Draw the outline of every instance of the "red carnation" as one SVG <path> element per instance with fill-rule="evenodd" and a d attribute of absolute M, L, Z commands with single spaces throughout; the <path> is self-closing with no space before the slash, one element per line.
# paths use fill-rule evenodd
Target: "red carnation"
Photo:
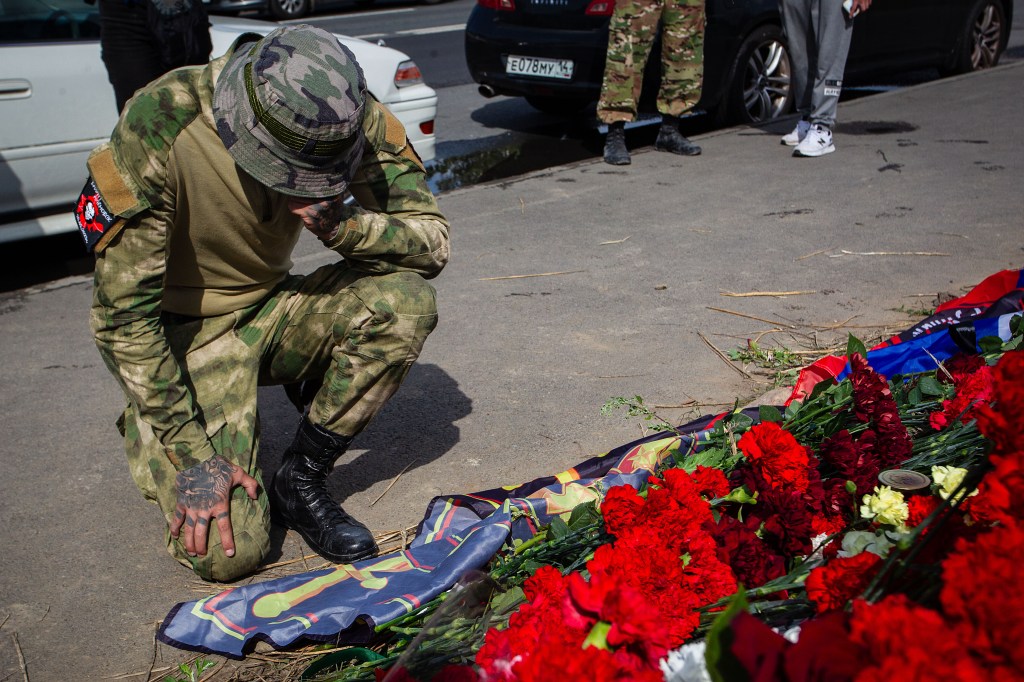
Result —
<path fill-rule="evenodd" d="M 808 598 L 814 602 L 819 613 L 843 609 L 850 600 L 860 595 L 871 581 L 881 560 L 878 556 L 868 551 L 851 557 L 836 557 L 823 566 L 812 569 L 805 583 Z"/>
<path fill-rule="evenodd" d="M 955 393 L 953 398 L 942 402 L 943 410 L 930 414 L 930 422 L 933 428 L 940 429 L 957 419 L 965 424 L 976 417 L 977 406 L 991 402 L 993 395 L 993 370 L 979 356 L 974 356 L 977 362 L 966 364 L 965 368 L 947 366 L 947 370 L 951 372 Z"/>
<path fill-rule="evenodd" d="M 877 478 L 880 468 L 874 458 L 870 447 L 864 447 L 855 442 L 848 430 L 843 429 L 822 443 L 818 454 L 823 461 L 835 467 L 838 476 L 842 481 L 851 480 L 855 482 L 858 494 L 866 494 L 871 492 L 877 483 Z"/>
<path fill-rule="evenodd" d="M 524 587 L 528 600 L 510 619 L 508 627 L 503 630 L 492 629 L 487 633 L 484 644 L 477 654 L 476 663 L 484 671 L 484 679 L 505 681 L 543 679 L 543 677 L 531 677 L 531 662 L 538 654 L 537 646 L 540 641 L 553 650 L 571 651 L 581 647 L 592 623 L 576 615 L 571 619 L 564 616 L 574 613 L 566 608 L 569 601 L 567 581 L 556 568 L 543 566 L 525 582 Z"/>
<path fill-rule="evenodd" d="M 786 573 L 784 558 L 776 554 L 758 537 L 754 531 L 730 516 L 722 516 L 717 525 L 709 527 L 717 544 L 719 560 L 731 567 L 737 581 L 748 588 L 758 587 Z"/>
<path fill-rule="evenodd" d="M 881 414 L 887 411 L 888 403 L 894 403 L 889 385 L 886 379 L 871 368 L 865 357 L 857 352 L 849 356 L 850 378 L 856 414 L 860 421 L 867 422 L 874 420 Z"/>
<path fill-rule="evenodd" d="M 637 512 L 643 507 L 644 501 L 634 488 L 628 485 L 623 485 L 610 488 L 601 503 L 600 510 L 604 520 L 606 529 L 610 534 L 615 535 L 635 525 Z"/>
<path fill-rule="evenodd" d="M 850 623 L 851 641 L 867 649 L 866 659 L 870 664 L 857 677 L 857 682 L 890 682 L 894 679 L 925 680 L 947 680 L 951 682 L 987 682 L 990 678 L 970 656 L 964 644 L 939 613 L 912 603 L 903 595 L 892 595 L 873 605 L 862 601 L 855 601 Z"/>
<path fill-rule="evenodd" d="M 906 525 L 911 528 L 916 527 L 938 508 L 940 502 L 935 496 L 925 494 L 923 495 L 911 495 L 906 500 L 909 509 L 909 513 Z"/>
<path fill-rule="evenodd" d="M 390 682 L 418 682 L 417 678 L 412 675 L 408 670 L 400 666 L 384 669 L 380 668 L 374 669 L 375 681 L 380 682 L 386 678 Z"/>
<path fill-rule="evenodd" d="M 881 470 L 896 467 L 903 463 L 911 454 L 912 442 L 899 416 L 898 409 L 890 388 L 885 378 L 871 369 L 865 358 L 858 354 L 852 354 L 849 359 L 851 368 L 851 381 L 856 415 L 861 422 L 870 424 L 874 433 L 872 446 L 874 461 Z M 858 441 L 860 447 L 867 447 L 870 431 L 862 434 Z"/>
<path fill-rule="evenodd" d="M 1005 353 L 995 367 L 993 381 L 993 394 L 996 407 L 978 406 L 977 411 L 979 430 L 994 444 L 996 452 L 1003 454 L 1009 453 L 1019 448 L 1024 434 L 1024 349 Z"/>
<path fill-rule="evenodd" d="M 963 638 L 977 655 L 990 666 L 1024 669 L 1024 598 L 1017 585 L 1024 560 L 1024 530 L 1015 523 L 996 527 L 972 540 L 961 538 L 956 542 L 955 549 L 942 563 L 943 585 L 941 599 L 943 610 L 955 623 Z"/>
<path fill-rule="evenodd" d="M 722 470 L 717 468 L 698 465 L 695 471 L 691 472 L 690 475 L 696 486 L 701 496 L 710 499 L 720 498 L 728 495 L 730 491 L 730 486 Z"/>
<path fill-rule="evenodd" d="M 811 462 L 807 449 L 798 443 L 792 435 L 773 422 L 763 422 L 754 426 L 741 437 L 738 443 L 738 447 L 768 485 L 774 488 L 789 488 L 802 492 L 806 490 L 808 485 L 808 472 Z"/>
<path fill-rule="evenodd" d="M 813 548 L 811 541 L 816 534 L 812 525 L 813 517 L 806 500 L 799 491 L 783 489 L 770 489 L 761 493 L 751 515 L 761 520 L 761 538 L 778 553 L 788 558 L 810 554 Z"/>
<path fill-rule="evenodd" d="M 978 487 L 979 495 L 968 498 L 969 503 L 968 512 L 973 519 L 990 524 L 996 522 L 1008 524 L 1024 518 L 1024 449 L 1001 456 L 996 454 L 989 457 L 993 467 L 984 477 Z"/>

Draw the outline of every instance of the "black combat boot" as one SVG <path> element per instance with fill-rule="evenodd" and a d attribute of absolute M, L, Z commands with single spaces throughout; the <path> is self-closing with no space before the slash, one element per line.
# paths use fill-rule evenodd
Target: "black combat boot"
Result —
<path fill-rule="evenodd" d="M 302 418 L 293 443 L 286 451 L 270 486 L 271 510 L 293 529 L 297 531 L 318 554 L 336 563 L 347 563 L 373 555 L 378 550 L 373 537 L 367 528 L 344 511 L 329 495 L 326 485 L 328 475 L 338 457 L 348 448 L 351 438 L 334 434 Z"/>
<path fill-rule="evenodd" d="M 624 122 L 616 122 L 608 124 L 608 131 L 603 156 L 605 162 L 612 165 L 629 165 L 631 162 L 630 155 L 625 142 L 625 133 Z"/>
<path fill-rule="evenodd" d="M 690 156 L 701 155 L 702 149 L 680 133 L 678 126 L 678 117 L 664 115 L 655 144 L 655 150 Z"/>

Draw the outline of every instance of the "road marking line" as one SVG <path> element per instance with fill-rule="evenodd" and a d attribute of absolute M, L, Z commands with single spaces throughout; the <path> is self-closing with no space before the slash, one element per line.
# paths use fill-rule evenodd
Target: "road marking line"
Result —
<path fill-rule="evenodd" d="M 364 40 L 369 40 L 381 38 L 390 38 L 402 36 L 412 36 L 429 35 L 448 32 L 461 31 L 465 30 L 465 24 L 455 24 L 449 25 L 406 30 L 386 33 L 377 33 L 354 36 Z"/>

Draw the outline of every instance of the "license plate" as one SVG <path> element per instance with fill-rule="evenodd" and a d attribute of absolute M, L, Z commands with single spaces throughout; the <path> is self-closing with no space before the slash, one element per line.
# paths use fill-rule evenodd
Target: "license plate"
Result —
<path fill-rule="evenodd" d="M 550 59 L 509 55 L 506 66 L 506 73 L 516 75 L 524 75 L 558 79 L 563 80 L 571 80 L 575 63 L 571 60 L 559 59 Z"/>

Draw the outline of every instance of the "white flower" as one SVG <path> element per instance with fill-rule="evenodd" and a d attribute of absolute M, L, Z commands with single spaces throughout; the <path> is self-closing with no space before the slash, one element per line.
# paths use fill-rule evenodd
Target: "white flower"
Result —
<path fill-rule="evenodd" d="M 866 551 L 885 558 L 894 545 L 887 537 L 867 531 L 851 531 L 844 536 L 842 542 L 842 549 L 837 556 L 845 557 L 854 556 Z"/>
<path fill-rule="evenodd" d="M 670 653 L 659 662 L 660 667 L 666 682 L 712 682 L 705 664 L 705 641 L 699 641 L 686 644 Z"/>
<path fill-rule="evenodd" d="M 937 488 L 937 494 L 944 499 L 948 499 L 961 484 L 967 473 L 966 469 L 958 467 L 942 466 L 932 466 L 932 478 Z M 971 492 L 969 496 L 973 496 L 978 494 L 978 490 L 976 489 Z M 962 491 L 958 498 L 963 496 Z"/>
<path fill-rule="evenodd" d="M 873 495 L 864 495 L 860 509 L 860 513 L 863 518 L 868 520 L 872 519 L 881 524 L 899 527 L 904 525 L 909 516 L 909 509 L 901 492 L 892 490 L 889 486 L 875 486 Z"/>

